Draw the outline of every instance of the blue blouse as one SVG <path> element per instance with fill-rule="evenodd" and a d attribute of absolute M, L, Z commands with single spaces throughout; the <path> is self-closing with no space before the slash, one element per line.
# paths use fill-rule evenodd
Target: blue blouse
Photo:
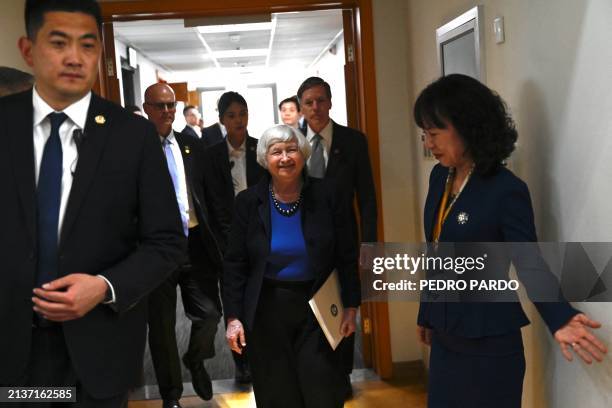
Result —
<path fill-rule="evenodd" d="M 308 265 L 307 253 L 301 223 L 301 209 L 291 216 L 287 217 L 280 214 L 274 206 L 272 198 L 270 193 L 271 231 L 271 236 L 270 253 L 267 260 L 267 264 L 265 276 L 272 279 L 291 281 L 303 281 L 315 279 Z M 282 209 L 289 209 L 290 205 L 279 202 Z"/>

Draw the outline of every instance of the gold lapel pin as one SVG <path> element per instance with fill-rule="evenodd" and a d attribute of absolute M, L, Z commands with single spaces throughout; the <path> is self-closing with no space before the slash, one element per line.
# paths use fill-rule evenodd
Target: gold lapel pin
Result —
<path fill-rule="evenodd" d="M 189 154 L 190 152 L 190 148 L 189 146 L 185 146 L 184 150 L 186 154 Z"/>
<path fill-rule="evenodd" d="M 102 125 L 105 124 L 106 120 L 104 116 L 102 115 L 97 115 L 94 120 L 98 125 Z"/>

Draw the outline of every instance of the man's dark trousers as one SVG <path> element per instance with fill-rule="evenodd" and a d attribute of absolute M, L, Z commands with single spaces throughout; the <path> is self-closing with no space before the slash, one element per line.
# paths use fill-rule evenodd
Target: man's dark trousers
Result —
<path fill-rule="evenodd" d="M 214 342 L 221 309 L 216 271 L 208 266 L 203 255 L 203 246 L 199 227 L 189 229 L 189 256 L 184 265 L 180 267 L 159 287 L 149 297 L 149 344 L 161 396 L 165 400 L 180 399 L 183 391 L 181 369 L 181 361 L 177 345 L 175 329 L 177 292 L 176 285 L 180 286 L 185 313 L 192 323 L 188 350 L 184 357 L 187 366 L 194 366 L 215 355 Z"/>

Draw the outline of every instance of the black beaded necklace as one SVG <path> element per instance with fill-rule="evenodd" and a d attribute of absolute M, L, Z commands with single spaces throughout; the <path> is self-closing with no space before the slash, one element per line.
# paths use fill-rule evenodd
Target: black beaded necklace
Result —
<path fill-rule="evenodd" d="M 291 204 L 290 208 L 286 209 L 282 208 L 279 201 L 276 198 L 275 194 L 272 187 L 270 184 L 269 189 L 275 209 L 282 215 L 286 217 L 293 216 L 298 210 L 300 206 L 302 198 L 302 194 L 300 191 L 300 195 L 297 201 Z"/>

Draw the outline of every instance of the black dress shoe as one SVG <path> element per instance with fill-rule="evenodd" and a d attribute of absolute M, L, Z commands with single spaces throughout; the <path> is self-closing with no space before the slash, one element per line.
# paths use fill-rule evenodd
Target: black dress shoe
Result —
<path fill-rule="evenodd" d="M 164 400 L 163 403 L 162 407 L 165 408 L 182 408 L 178 400 Z"/>
<path fill-rule="evenodd" d="M 235 367 L 235 381 L 240 384 L 250 384 L 252 381 L 250 370 L 248 363 L 244 362 L 243 364 L 236 364 Z"/>
<path fill-rule="evenodd" d="M 195 391 L 198 396 L 204 400 L 208 400 L 212 399 L 213 395 L 212 384 L 211 379 L 204 366 L 203 362 L 199 362 L 198 364 L 192 365 L 186 365 L 189 370 L 190 370 L 192 378 L 192 384 Z"/>

